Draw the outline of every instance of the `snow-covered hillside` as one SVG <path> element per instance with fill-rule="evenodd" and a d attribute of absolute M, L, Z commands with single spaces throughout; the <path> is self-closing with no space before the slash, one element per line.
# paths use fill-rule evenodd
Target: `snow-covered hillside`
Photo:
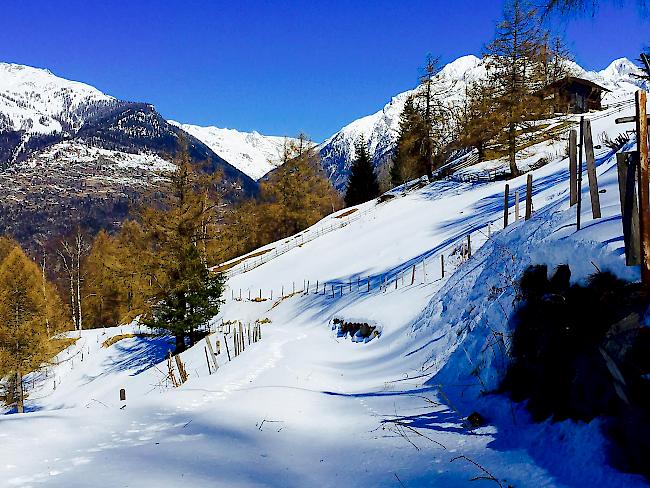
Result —
<path fill-rule="evenodd" d="M 330 216 L 298 235 L 264 247 L 229 269 L 225 305 L 212 324 L 211 345 L 220 340 L 219 370 L 209 374 L 205 339 L 181 355 L 190 376 L 188 383 L 174 390 L 165 379 L 167 366 L 161 362 L 169 346 L 165 339 L 131 338 L 101 349 L 103 339 L 138 327 L 84 332 L 81 339 L 45 374 L 35 376 L 28 403 L 31 413 L 3 417 L 0 476 L 8 486 L 82 486 L 90 479 L 94 486 L 228 486 L 327 487 L 464 486 L 479 483 L 519 487 L 646 486 L 642 478 L 617 472 L 608 463 L 598 421 L 587 424 L 570 422 L 532 424 L 524 407 L 482 391 L 493 389 L 503 372 L 505 357 L 493 341 L 507 340 L 516 291 L 514 283 L 528 264 L 570 264 L 573 281 L 581 282 L 598 267 L 629 279 L 638 279 L 638 268 L 625 267 L 615 155 L 601 148 L 596 155 L 603 218 L 592 221 L 586 182 L 583 188 L 582 230 L 575 232 L 576 207 L 569 208 L 566 141 L 540 143 L 519 164 L 526 168 L 544 154 L 551 162 L 533 172 L 533 219 L 514 223 L 514 192 L 524 193 L 526 175 L 510 181 L 510 226 L 502 230 L 504 182 L 462 183 L 448 179 L 397 191 L 382 203 L 373 201 Z M 232 320 L 251 325 L 260 320 L 263 339 L 232 359 Z M 594 133 L 607 132 L 612 138 L 622 130 L 613 119 L 633 113 L 630 103 L 591 116 Z M 377 328 L 370 342 L 337 334 L 332 319 L 365 322 Z M 472 428 L 463 419 L 476 409 L 487 418 L 488 426 Z M 467 235 L 471 236 L 472 257 L 466 260 Z M 119 401 L 119 388 L 126 388 L 127 402 Z M 445 263 L 445 276 L 441 276 L 441 255 Z"/>
<path fill-rule="evenodd" d="M 220 128 L 212 126 L 205 127 L 188 124 L 181 124 L 177 122 L 169 121 L 176 125 L 203 142 L 217 154 L 241 171 L 255 180 L 259 180 L 267 173 L 281 164 L 281 158 L 284 145 L 290 139 L 279 136 L 270 136 L 262 135 L 257 132 L 241 132 L 234 129 Z"/>
<path fill-rule="evenodd" d="M 56 76 L 47 70 L 15 64 L 0 63 L 0 130 L 22 130 L 33 133 L 48 134 L 55 132 L 69 132 L 79 129 L 84 122 L 91 104 L 100 102 L 107 103 L 116 99 L 104 94 L 95 88 L 80 82 L 70 81 Z"/>
<path fill-rule="evenodd" d="M 336 187 L 341 190 L 347 182 L 349 168 L 354 156 L 354 144 L 360 137 L 368 143 L 375 165 L 380 165 L 390 156 L 398 136 L 399 120 L 406 99 L 417 93 L 417 88 L 396 95 L 383 109 L 373 114 L 354 121 L 343 128 L 318 146 L 325 170 Z M 468 86 L 473 82 L 486 76 L 485 61 L 468 54 L 446 65 L 435 78 L 432 89 L 435 96 L 446 104 L 454 104 L 464 99 Z M 613 103 L 629 97 L 640 86 L 640 81 L 632 76 L 641 72 L 632 62 L 625 58 L 621 58 L 614 61 L 606 68 L 600 72 L 588 71 L 574 63 L 570 63 L 572 74 L 594 81 L 611 91 L 604 98 L 603 104 Z"/>

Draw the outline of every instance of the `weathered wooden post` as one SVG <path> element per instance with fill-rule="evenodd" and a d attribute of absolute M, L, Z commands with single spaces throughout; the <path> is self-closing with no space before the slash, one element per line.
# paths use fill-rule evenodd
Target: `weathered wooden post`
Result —
<path fill-rule="evenodd" d="M 211 375 L 212 374 L 209 357 L 208 356 L 207 345 L 204 349 L 207 364 L 209 375 Z"/>
<path fill-rule="evenodd" d="M 646 287 L 650 287 L 650 205 L 648 165 L 649 167 L 648 142 L 648 125 L 647 102 L 647 95 L 645 91 L 639 90 L 636 94 L 636 125 L 639 168 L 639 211 L 641 263 L 641 268 L 642 280 Z"/>
<path fill-rule="evenodd" d="M 505 184 L 504 199 L 504 227 L 505 229 L 508 225 L 508 217 L 509 189 L 509 184 Z"/>
<path fill-rule="evenodd" d="M 467 237 L 467 259 L 470 259 L 471 257 L 471 234 L 468 234 Z"/>
<path fill-rule="evenodd" d="M 415 265 L 413 265 L 412 270 L 412 274 L 411 285 L 413 285 L 415 280 Z"/>
<path fill-rule="evenodd" d="M 367 283 L 367 292 L 370 292 L 371 287 L 370 282 L 370 278 L 368 278 Z"/>
<path fill-rule="evenodd" d="M 225 335 L 224 338 L 224 342 L 228 358 L 229 361 L 231 361 L 231 356 L 228 345 L 227 337 Z"/>
<path fill-rule="evenodd" d="M 573 128 L 569 133 L 569 182 L 570 204 L 571 207 L 577 203 L 577 131 Z"/>
<path fill-rule="evenodd" d="M 582 200 L 582 184 L 583 162 L 583 154 L 584 126 L 584 116 L 582 116 L 580 120 L 580 125 L 579 142 L 578 146 L 579 150 L 578 164 L 577 187 L 577 194 L 576 227 L 578 231 L 581 229 L 581 222 Z"/>
<path fill-rule="evenodd" d="M 515 222 L 518 222 L 519 218 L 519 191 L 515 191 Z"/>
<path fill-rule="evenodd" d="M 596 171 L 594 150 L 590 120 L 586 119 L 584 122 L 584 146 L 587 165 L 588 179 L 589 184 L 592 210 L 592 215 L 594 219 L 601 218 L 601 212 L 597 179 Z"/>
<path fill-rule="evenodd" d="M 213 362 L 215 372 L 218 370 L 218 366 L 217 359 L 210 340 L 209 336 L 206 336 L 206 344 Z"/>
<path fill-rule="evenodd" d="M 441 276 L 443 279 L 445 274 L 444 261 L 444 256 L 442 253 L 440 257 L 441 259 Z"/>
<path fill-rule="evenodd" d="M 637 168 L 636 153 L 617 153 L 617 163 L 619 190 L 626 259 L 627 266 L 640 265 L 640 250 L 639 219 L 636 188 L 636 172 Z"/>
<path fill-rule="evenodd" d="M 124 388 L 121 388 L 119 392 L 119 395 L 120 401 L 126 401 L 126 393 Z"/>
<path fill-rule="evenodd" d="M 525 220 L 530 220 L 532 213 L 532 181 L 533 179 L 532 174 L 529 173 L 527 176 L 527 184 L 526 199 Z"/>

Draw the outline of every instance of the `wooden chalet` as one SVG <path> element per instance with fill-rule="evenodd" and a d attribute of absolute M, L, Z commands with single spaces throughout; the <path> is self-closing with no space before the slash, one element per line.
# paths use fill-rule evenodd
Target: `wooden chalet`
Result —
<path fill-rule="evenodd" d="M 602 110 L 602 96 L 604 92 L 611 91 L 591 81 L 577 77 L 567 76 L 547 86 L 544 90 L 544 95 L 545 99 L 554 99 L 555 112 L 560 113 L 584 113 L 594 110 Z"/>

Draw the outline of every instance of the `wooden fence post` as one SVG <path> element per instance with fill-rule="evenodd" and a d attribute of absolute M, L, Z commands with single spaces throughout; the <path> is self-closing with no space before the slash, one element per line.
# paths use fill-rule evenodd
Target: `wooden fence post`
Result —
<path fill-rule="evenodd" d="M 641 263 L 641 269 L 642 281 L 646 287 L 650 287 L 650 205 L 648 165 L 649 167 L 648 154 L 648 132 L 647 95 L 645 91 L 639 90 L 636 94 L 636 118 L 637 140 L 639 168 L 639 211 Z"/>
<path fill-rule="evenodd" d="M 518 222 L 519 218 L 519 191 L 515 191 L 515 222 Z"/>
<path fill-rule="evenodd" d="M 636 187 L 636 171 L 637 159 L 635 153 L 617 153 L 617 163 L 619 191 L 625 248 L 626 260 L 626 265 L 630 266 L 640 264 L 640 250 L 639 221 Z"/>
<path fill-rule="evenodd" d="M 571 207 L 577 203 L 577 131 L 573 128 L 569 133 L 569 182 L 570 204 Z"/>
<path fill-rule="evenodd" d="M 471 234 L 468 234 L 467 239 L 467 257 L 468 259 L 471 258 Z"/>
<path fill-rule="evenodd" d="M 584 123 L 584 137 L 585 155 L 587 164 L 588 180 L 589 184 L 592 210 L 592 215 L 594 219 L 601 218 L 601 211 L 599 197 L 597 178 L 596 172 L 594 150 L 590 120 L 586 119 Z"/>
<path fill-rule="evenodd" d="M 505 229 L 508 225 L 508 213 L 509 207 L 508 209 L 509 193 L 509 184 L 505 184 L 504 199 L 504 227 Z M 444 277 L 444 272 L 443 275 Z"/>
<path fill-rule="evenodd" d="M 204 349 L 206 360 L 208 368 L 209 375 L 213 374 L 212 373 L 209 358 L 208 356 L 207 345 Z"/>
<path fill-rule="evenodd" d="M 444 266 L 444 256 L 445 255 L 441 254 L 441 277 L 444 278 L 445 271 Z"/>
<path fill-rule="evenodd" d="M 124 388 L 121 388 L 119 392 L 120 401 L 126 401 L 126 393 Z"/>
<path fill-rule="evenodd" d="M 413 265 L 412 270 L 412 274 L 411 285 L 413 285 L 415 280 L 415 265 Z"/>
<path fill-rule="evenodd" d="M 577 208 L 576 212 L 577 218 L 576 223 L 576 227 L 578 231 L 581 229 L 581 222 L 582 200 L 582 184 L 583 162 L 583 156 L 584 124 L 585 120 L 583 115 L 580 120 L 580 125 L 579 142 L 578 146 L 579 150 L 578 164 L 577 187 Z"/>
<path fill-rule="evenodd" d="M 532 213 L 532 178 L 533 180 L 532 174 L 529 173 L 527 176 L 527 184 L 526 199 L 525 220 L 530 220 Z"/>
<path fill-rule="evenodd" d="M 215 353 L 212 346 L 209 336 L 206 336 L 206 341 L 207 347 L 210 353 L 214 367 L 214 368 L 215 373 L 218 369 L 218 365 Z"/>

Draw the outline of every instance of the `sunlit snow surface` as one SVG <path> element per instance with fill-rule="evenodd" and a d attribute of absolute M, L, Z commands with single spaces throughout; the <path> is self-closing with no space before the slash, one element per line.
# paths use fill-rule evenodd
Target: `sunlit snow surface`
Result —
<path fill-rule="evenodd" d="M 531 424 L 524 409 L 500 397 L 480 395 L 480 390 L 494 388 L 503 369 L 503 356 L 489 346 L 495 336 L 507 330 L 514 294 L 513 283 L 529 263 L 570 264 L 574 280 L 582 280 L 598 267 L 631 279 L 639 277 L 637 268 L 625 268 L 615 160 L 604 148 L 596 152 L 603 218 L 593 222 L 586 184 L 583 190 L 583 230 L 575 233 L 575 208 L 568 209 L 568 164 L 562 153 L 566 141 L 537 145 L 520 164 L 525 167 L 545 154 L 552 162 L 534 172 L 534 215 L 530 221 L 513 223 L 502 232 L 503 182 L 476 184 L 442 181 L 401 194 L 384 203 L 369 202 L 347 217 L 331 215 L 298 237 L 269 245 L 269 262 L 241 274 L 242 264 L 232 269 L 222 313 L 212 323 L 238 319 L 246 324 L 265 317 L 272 321 L 262 325 L 262 339 L 229 363 L 220 333 L 210 338 L 222 340 L 218 372 L 208 375 L 203 341 L 181 355 L 191 379 L 179 389 L 165 388 L 167 341 L 163 339 L 126 339 L 108 348 L 100 348 L 102 340 L 138 326 L 85 332 L 75 346 L 63 353 L 46 378 L 39 376 L 27 402 L 31 413 L 0 418 L 0 476 L 5 486 L 115 487 L 204 486 L 341 487 L 356 486 L 468 486 L 476 476 L 495 476 L 503 486 L 643 486 L 642 478 L 618 473 L 607 465 L 598 424 Z M 383 334 L 364 345 L 336 335 L 329 322 L 333 317 L 377 323 Z M 594 134 L 619 132 L 612 119 L 633 113 L 629 103 L 606 114 L 592 114 Z M 489 426 L 470 431 L 461 420 L 476 409 L 490 421 Z M 471 232 L 473 258 L 462 264 L 457 253 Z M 512 207 L 516 190 L 524 193 L 524 176 L 510 182 Z M 279 294 L 302 290 L 308 279 L 310 294 L 298 293 L 277 303 Z M 275 297 L 260 303 L 246 301 L 250 289 L 251 296 Z M 443 280 L 440 275 L 440 255 L 444 253 L 447 273 Z M 119 401 L 119 388 L 126 388 L 127 405 Z M 274 256 L 283 245 L 293 249 Z"/>

